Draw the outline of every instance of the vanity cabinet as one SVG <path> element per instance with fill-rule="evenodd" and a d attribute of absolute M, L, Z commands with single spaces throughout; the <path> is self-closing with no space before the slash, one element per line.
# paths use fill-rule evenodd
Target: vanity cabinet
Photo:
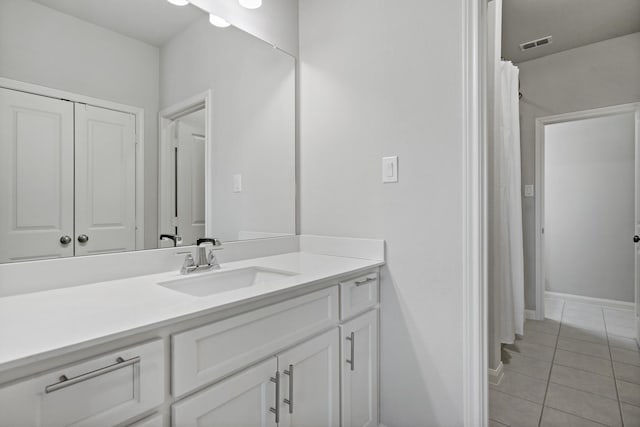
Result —
<path fill-rule="evenodd" d="M 116 351 L 110 351 L 117 343 L 108 344 L 100 356 L 73 363 L 43 374 L 35 365 L 30 378 L 0 385 L 0 427 L 35 427 L 124 425 L 146 427 L 183 427 L 205 425 L 312 427 L 374 427 L 378 425 L 378 272 L 371 272 L 326 283 L 316 283 L 310 290 L 298 289 L 293 295 L 280 297 L 274 302 L 252 302 L 254 309 L 233 306 L 231 314 L 217 313 L 164 326 L 146 334 L 157 338 Z M 138 418 L 153 411 L 143 420 Z"/>
<path fill-rule="evenodd" d="M 172 426 L 177 427 L 186 427 L 202 425 L 281 426 L 291 427 L 306 426 L 339 426 L 339 369 L 338 362 L 339 334 L 336 328 L 225 379 L 202 391 L 177 403 L 172 406 Z"/>
<path fill-rule="evenodd" d="M 102 426 L 118 424 L 162 404 L 164 400 L 164 348 L 161 340 L 156 340 L 151 342 L 108 354 L 103 356 L 65 367 L 19 382 L 0 388 L 0 426 L 17 427 Z"/>
<path fill-rule="evenodd" d="M 371 310 L 339 326 L 340 327 L 341 343 L 341 403 L 342 423 L 343 427 L 371 427 L 378 426 L 378 310 Z"/>

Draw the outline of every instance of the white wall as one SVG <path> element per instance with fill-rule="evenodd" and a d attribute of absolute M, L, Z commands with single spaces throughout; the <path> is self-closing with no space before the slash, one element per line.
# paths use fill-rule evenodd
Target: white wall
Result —
<path fill-rule="evenodd" d="M 159 52 L 158 48 L 121 35 L 27 0 L 0 0 L 0 76 L 39 85 L 143 108 L 145 108 L 145 247 L 157 248 L 157 126 L 159 67 Z"/>
<path fill-rule="evenodd" d="M 214 236 L 224 241 L 239 240 L 242 231 L 295 234 L 295 58 L 273 48 L 266 43 L 233 27 L 222 29 L 211 26 L 206 16 L 169 41 L 161 50 L 161 105 L 167 107 L 209 89 L 213 91 L 212 171 L 213 209 L 212 224 Z M 234 174 L 242 174 L 243 192 L 232 193 L 232 178 Z"/>
<path fill-rule="evenodd" d="M 387 263 L 381 275 L 381 422 L 388 426 L 459 426 L 463 424 L 462 355 L 462 132 L 462 2 L 442 2 L 374 0 L 300 0 L 301 137 L 300 150 L 301 232 L 307 234 L 379 238 L 386 239 Z M 399 155 L 399 183 L 381 184 L 381 157 Z"/>
<path fill-rule="evenodd" d="M 554 124 L 545 126 L 545 280 L 547 290 L 583 296 L 634 302 L 634 244 L 632 240 L 634 233 L 634 175 L 635 171 L 634 152 L 635 118 L 633 113 Z"/>
<path fill-rule="evenodd" d="M 237 1 L 223 0 L 191 0 L 191 3 L 205 10 L 222 17 L 235 26 L 295 56 L 298 54 L 298 0 L 264 0 L 262 6 L 258 9 L 250 10 L 240 6 Z"/>
<path fill-rule="evenodd" d="M 562 52 L 519 64 L 521 87 L 523 97 L 520 103 L 521 128 L 522 184 L 533 184 L 535 180 L 535 118 L 544 116 L 640 101 L 640 32 Z M 526 308 L 535 309 L 535 198 L 523 198 L 523 213 L 525 257 L 525 290 Z"/>

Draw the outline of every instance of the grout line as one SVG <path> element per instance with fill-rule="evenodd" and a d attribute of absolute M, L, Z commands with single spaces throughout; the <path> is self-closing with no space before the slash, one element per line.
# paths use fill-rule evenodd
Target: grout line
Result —
<path fill-rule="evenodd" d="M 609 397 L 599 394 L 593 393 L 593 392 L 582 389 L 577 388 L 564 384 L 558 383 L 551 381 L 550 382 L 550 383 L 566 388 L 580 392 L 589 394 L 603 399 L 607 399 L 615 402 L 617 401 L 615 398 Z M 614 379 L 611 377 L 606 377 L 612 379 Z M 565 365 L 561 365 L 559 366 L 563 366 Z M 589 371 L 584 371 L 587 372 Z M 553 408 L 556 409 L 558 408 Z"/>
<path fill-rule="evenodd" d="M 600 376 L 607 378 L 614 378 L 613 374 L 610 376 L 595 372 L 580 368 L 573 366 L 566 365 L 562 363 L 559 363 L 554 361 L 553 364 L 557 364 L 559 366 L 571 368 L 579 371 L 588 373 Z M 577 353 L 573 353 L 576 354 L 582 355 L 583 354 Z M 599 359 L 602 360 L 607 360 L 605 359 Z M 560 349 L 560 350 L 565 351 L 565 350 Z"/>
<path fill-rule="evenodd" d="M 594 355 L 595 354 L 587 354 L 561 348 L 558 348 L 558 350 L 562 350 L 561 351 L 579 355 L 593 358 L 601 360 L 611 360 L 611 354 L 609 358 L 608 358 L 603 357 Z M 604 344 L 600 344 L 600 345 L 605 346 L 607 346 L 608 351 L 609 350 L 608 346 Z M 572 367 L 574 366 L 569 366 Z"/>
<path fill-rule="evenodd" d="M 543 410 L 544 412 L 544 408 L 550 408 L 568 415 L 582 419 L 588 421 L 592 423 L 598 424 L 603 426 L 608 427 L 607 425 L 597 421 L 578 415 L 574 414 L 576 413 L 571 413 L 561 409 L 556 408 L 549 406 L 545 406 L 544 405 Z"/>
<path fill-rule="evenodd" d="M 553 366 L 557 349 L 557 345 L 560 338 L 559 333 L 556 339 L 556 345 L 554 349 L 553 356 L 551 362 L 551 367 L 548 374 L 546 387 L 543 399 L 542 410 L 539 417 L 538 426 L 539 427 L 541 426 L 542 419 L 546 402 L 548 392 L 551 381 L 550 380 L 553 369 Z M 562 320 L 564 312 L 565 304 L 563 300 L 560 318 L 560 329 L 562 326 Z"/>
<path fill-rule="evenodd" d="M 537 381 L 545 381 L 545 380 L 538 377 L 535 377 L 526 373 L 524 373 L 513 368 L 511 368 L 506 366 L 504 367 L 505 371 L 505 372 L 509 371 L 526 377 Z M 537 359 L 530 359 L 533 360 L 539 360 Z M 550 368 L 548 369 L 551 369 L 551 365 Z"/>
<path fill-rule="evenodd" d="M 543 403 L 538 402 L 521 396 L 516 395 L 499 390 L 495 389 L 492 389 L 492 392 L 495 392 L 508 396 L 508 397 L 518 399 L 523 401 L 532 403 L 538 406 L 543 406 Z"/>
<path fill-rule="evenodd" d="M 615 391 L 618 404 L 620 419 L 621 425 L 624 427 L 624 421 L 619 394 L 616 375 L 615 370 L 613 363 L 613 357 L 611 347 L 609 343 L 609 338 L 607 333 L 607 344 L 609 352 L 611 359 L 611 367 L 613 374 L 613 378 Z M 607 332 L 606 317 L 603 309 L 603 319 L 605 323 L 605 332 Z"/>

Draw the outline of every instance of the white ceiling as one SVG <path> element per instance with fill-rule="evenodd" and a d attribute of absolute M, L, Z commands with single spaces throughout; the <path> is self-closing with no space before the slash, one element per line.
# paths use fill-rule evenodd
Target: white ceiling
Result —
<path fill-rule="evenodd" d="M 56 10 L 121 34 L 159 47 L 204 14 L 205 12 L 192 5 L 182 6 L 176 6 L 169 3 L 165 0 L 35 0 L 36 2 Z"/>
<path fill-rule="evenodd" d="M 503 0 L 503 17 L 502 56 L 516 63 L 522 62 L 562 51 L 640 31 L 640 0 Z M 552 44 L 522 52 L 519 47 L 521 43 L 544 37 L 550 35 L 554 38 Z"/>

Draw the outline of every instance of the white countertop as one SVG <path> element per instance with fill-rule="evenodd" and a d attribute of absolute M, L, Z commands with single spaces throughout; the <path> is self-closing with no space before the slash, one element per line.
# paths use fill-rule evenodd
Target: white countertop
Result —
<path fill-rule="evenodd" d="M 383 261 L 320 255 L 302 252 L 297 252 L 225 263 L 220 271 L 256 266 L 298 273 L 296 275 L 261 284 L 203 297 L 193 296 L 157 285 L 158 282 L 179 278 L 179 272 L 163 273 L 0 298 L 0 371 L 6 370 L 108 341 L 210 313 L 267 297 L 284 293 L 300 287 L 330 280 L 342 275 L 359 272 L 382 265 Z"/>

